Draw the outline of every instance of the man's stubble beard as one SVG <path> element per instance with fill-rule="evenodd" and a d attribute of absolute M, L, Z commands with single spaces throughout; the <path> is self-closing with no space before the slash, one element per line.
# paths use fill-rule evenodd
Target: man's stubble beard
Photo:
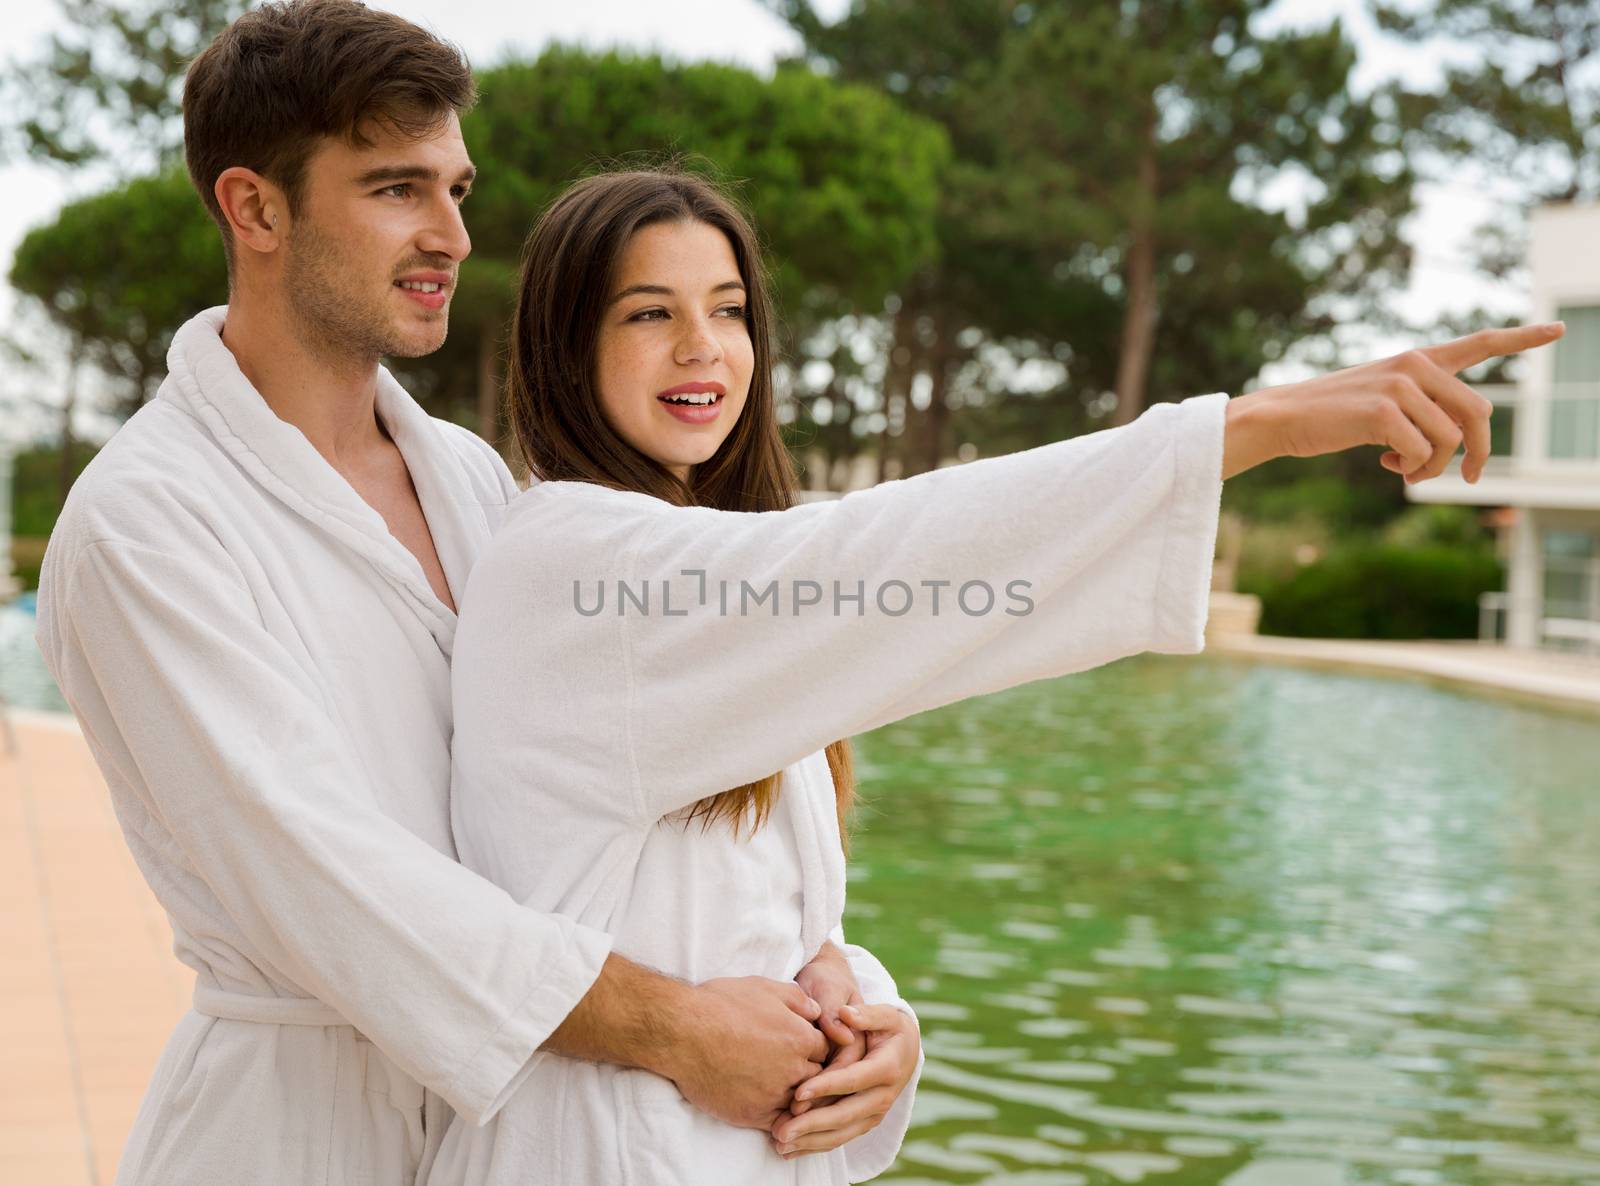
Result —
<path fill-rule="evenodd" d="M 438 350 L 445 340 L 447 324 L 443 315 L 436 321 L 437 334 L 406 337 L 393 323 L 394 315 L 386 299 L 350 284 L 349 278 L 363 273 L 370 263 L 345 260 L 336 242 L 309 222 L 301 222 L 289 240 L 285 272 L 288 305 L 297 336 L 316 354 L 331 361 L 372 365 L 384 357 L 420 357 Z"/>

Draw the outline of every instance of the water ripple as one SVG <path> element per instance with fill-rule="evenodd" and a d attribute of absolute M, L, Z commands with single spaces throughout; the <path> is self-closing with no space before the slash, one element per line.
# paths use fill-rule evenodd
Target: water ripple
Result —
<path fill-rule="evenodd" d="M 1600 726 L 1414 683 L 1228 662 L 1149 657 L 931 713 L 861 739 L 863 788 L 875 807 L 855 832 L 850 934 L 885 959 L 921 1009 L 929 1058 L 907 1154 L 884 1182 L 1295 1186 L 1600 1182 L 1600 814 L 1592 772 L 1600 766 Z"/>

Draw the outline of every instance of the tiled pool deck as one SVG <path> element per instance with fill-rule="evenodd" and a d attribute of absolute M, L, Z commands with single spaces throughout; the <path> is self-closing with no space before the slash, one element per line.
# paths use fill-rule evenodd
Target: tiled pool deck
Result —
<path fill-rule="evenodd" d="M 1512 650 L 1500 645 L 1474 642 L 1382 642 L 1302 639 L 1249 635 L 1221 635 L 1207 640 L 1207 655 L 1368 672 L 1425 680 L 1447 686 L 1468 687 L 1482 694 L 1600 718 L 1600 657 L 1549 651 Z"/>
<path fill-rule="evenodd" d="M 0 963 L 0 1149 L 0 1182 L 25 1186 L 110 1186 L 124 1139 L 166 1036 L 186 1008 L 194 977 L 172 956 L 169 925 L 125 847 L 100 776 L 71 718 L 11 713 L 15 746 L 8 754 L 0 732 Z"/>
<path fill-rule="evenodd" d="M 0 983 L 0 1183 L 34 1186 L 110 1186 L 123 1142 L 165 1038 L 187 1006 L 193 975 L 172 957 L 167 923 L 122 842 L 102 781 L 71 718 L 15 711 L 9 717 L 15 745 L 8 750 L 0 720 Z M 1600 658 L 1509 651 L 1472 644 L 1363 643 L 1221 636 L 1208 643 L 1208 654 L 1381 672 L 1437 680 L 1600 717 Z"/>

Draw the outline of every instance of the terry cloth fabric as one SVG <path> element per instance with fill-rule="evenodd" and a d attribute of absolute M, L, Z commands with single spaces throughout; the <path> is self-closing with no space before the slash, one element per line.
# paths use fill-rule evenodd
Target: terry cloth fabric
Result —
<path fill-rule="evenodd" d="M 838 920 L 844 888 L 824 745 L 929 708 L 1146 651 L 1201 652 L 1220 499 L 1226 394 L 1154 406 L 1129 425 L 780 512 L 754 514 L 674 507 L 646 495 L 569 482 L 539 483 L 520 496 L 466 588 L 455 665 L 454 829 L 462 859 L 524 902 L 611 935 L 619 952 L 688 979 L 756 974 L 789 978 Z M 537 1055 L 530 1078 L 488 1127 L 452 1125 L 429 1186 L 564 1182 L 800 1184 L 857 1181 L 887 1169 L 906 1127 L 902 1114 L 836 1156 L 778 1159 L 762 1134 L 720 1125 L 694 1112 L 668 1081 L 643 1073 Z M 752 840 L 736 840 L 728 827 L 682 826 L 686 805 L 781 770 L 780 811 Z"/>

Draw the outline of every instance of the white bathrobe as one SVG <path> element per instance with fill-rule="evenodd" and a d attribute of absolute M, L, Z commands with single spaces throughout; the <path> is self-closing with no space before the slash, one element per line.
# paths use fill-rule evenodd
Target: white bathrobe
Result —
<path fill-rule="evenodd" d="M 41 579 L 37 640 L 103 772 L 133 856 L 171 920 L 176 955 L 197 971 L 194 1005 L 169 1040 L 123 1153 L 118 1186 L 400 1186 L 427 1169 L 453 1108 L 468 1125 L 490 1118 L 530 1069 L 530 1055 L 590 987 L 612 945 L 605 933 L 532 908 L 456 863 L 449 822 L 450 674 L 456 616 L 435 596 L 415 558 L 296 428 L 276 418 L 242 374 L 220 337 L 225 307 L 189 321 L 175 336 L 159 397 L 129 420 L 78 480 L 52 537 Z M 428 417 L 384 371 L 378 376 L 377 411 L 405 458 L 454 597 L 516 490 L 500 459 L 470 432 Z M 871 957 L 851 949 L 852 963 L 869 999 L 894 1000 L 893 985 Z"/>
<path fill-rule="evenodd" d="M 744 514 L 674 507 L 648 496 L 571 482 L 541 483 L 520 496 L 467 586 L 455 663 L 454 830 L 462 860 L 525 902 L 612 934 L 618 951 L 680 976 L 792 975 L 839 918 L 844 881 L 823 745 L 929 708 L 1146 651 L 1201 652 L 1220 499 L 1226 394 L 1155 406 L 1131 425 L 775 513 Z M 837 1183 L 882 1172 L 905 1129 L 901 1114 L 838 1154 L 782 1162 L 761 1135 L 699 1117 L 664 1079 L 539 1054 L 529 1079 L 488 1127 L 451 1126 L 429 1185 L 555 1183 L 727 1184 Z M 780 809 L 752 842 L 669 818 L 694 801 L 782 769 Z"/>

